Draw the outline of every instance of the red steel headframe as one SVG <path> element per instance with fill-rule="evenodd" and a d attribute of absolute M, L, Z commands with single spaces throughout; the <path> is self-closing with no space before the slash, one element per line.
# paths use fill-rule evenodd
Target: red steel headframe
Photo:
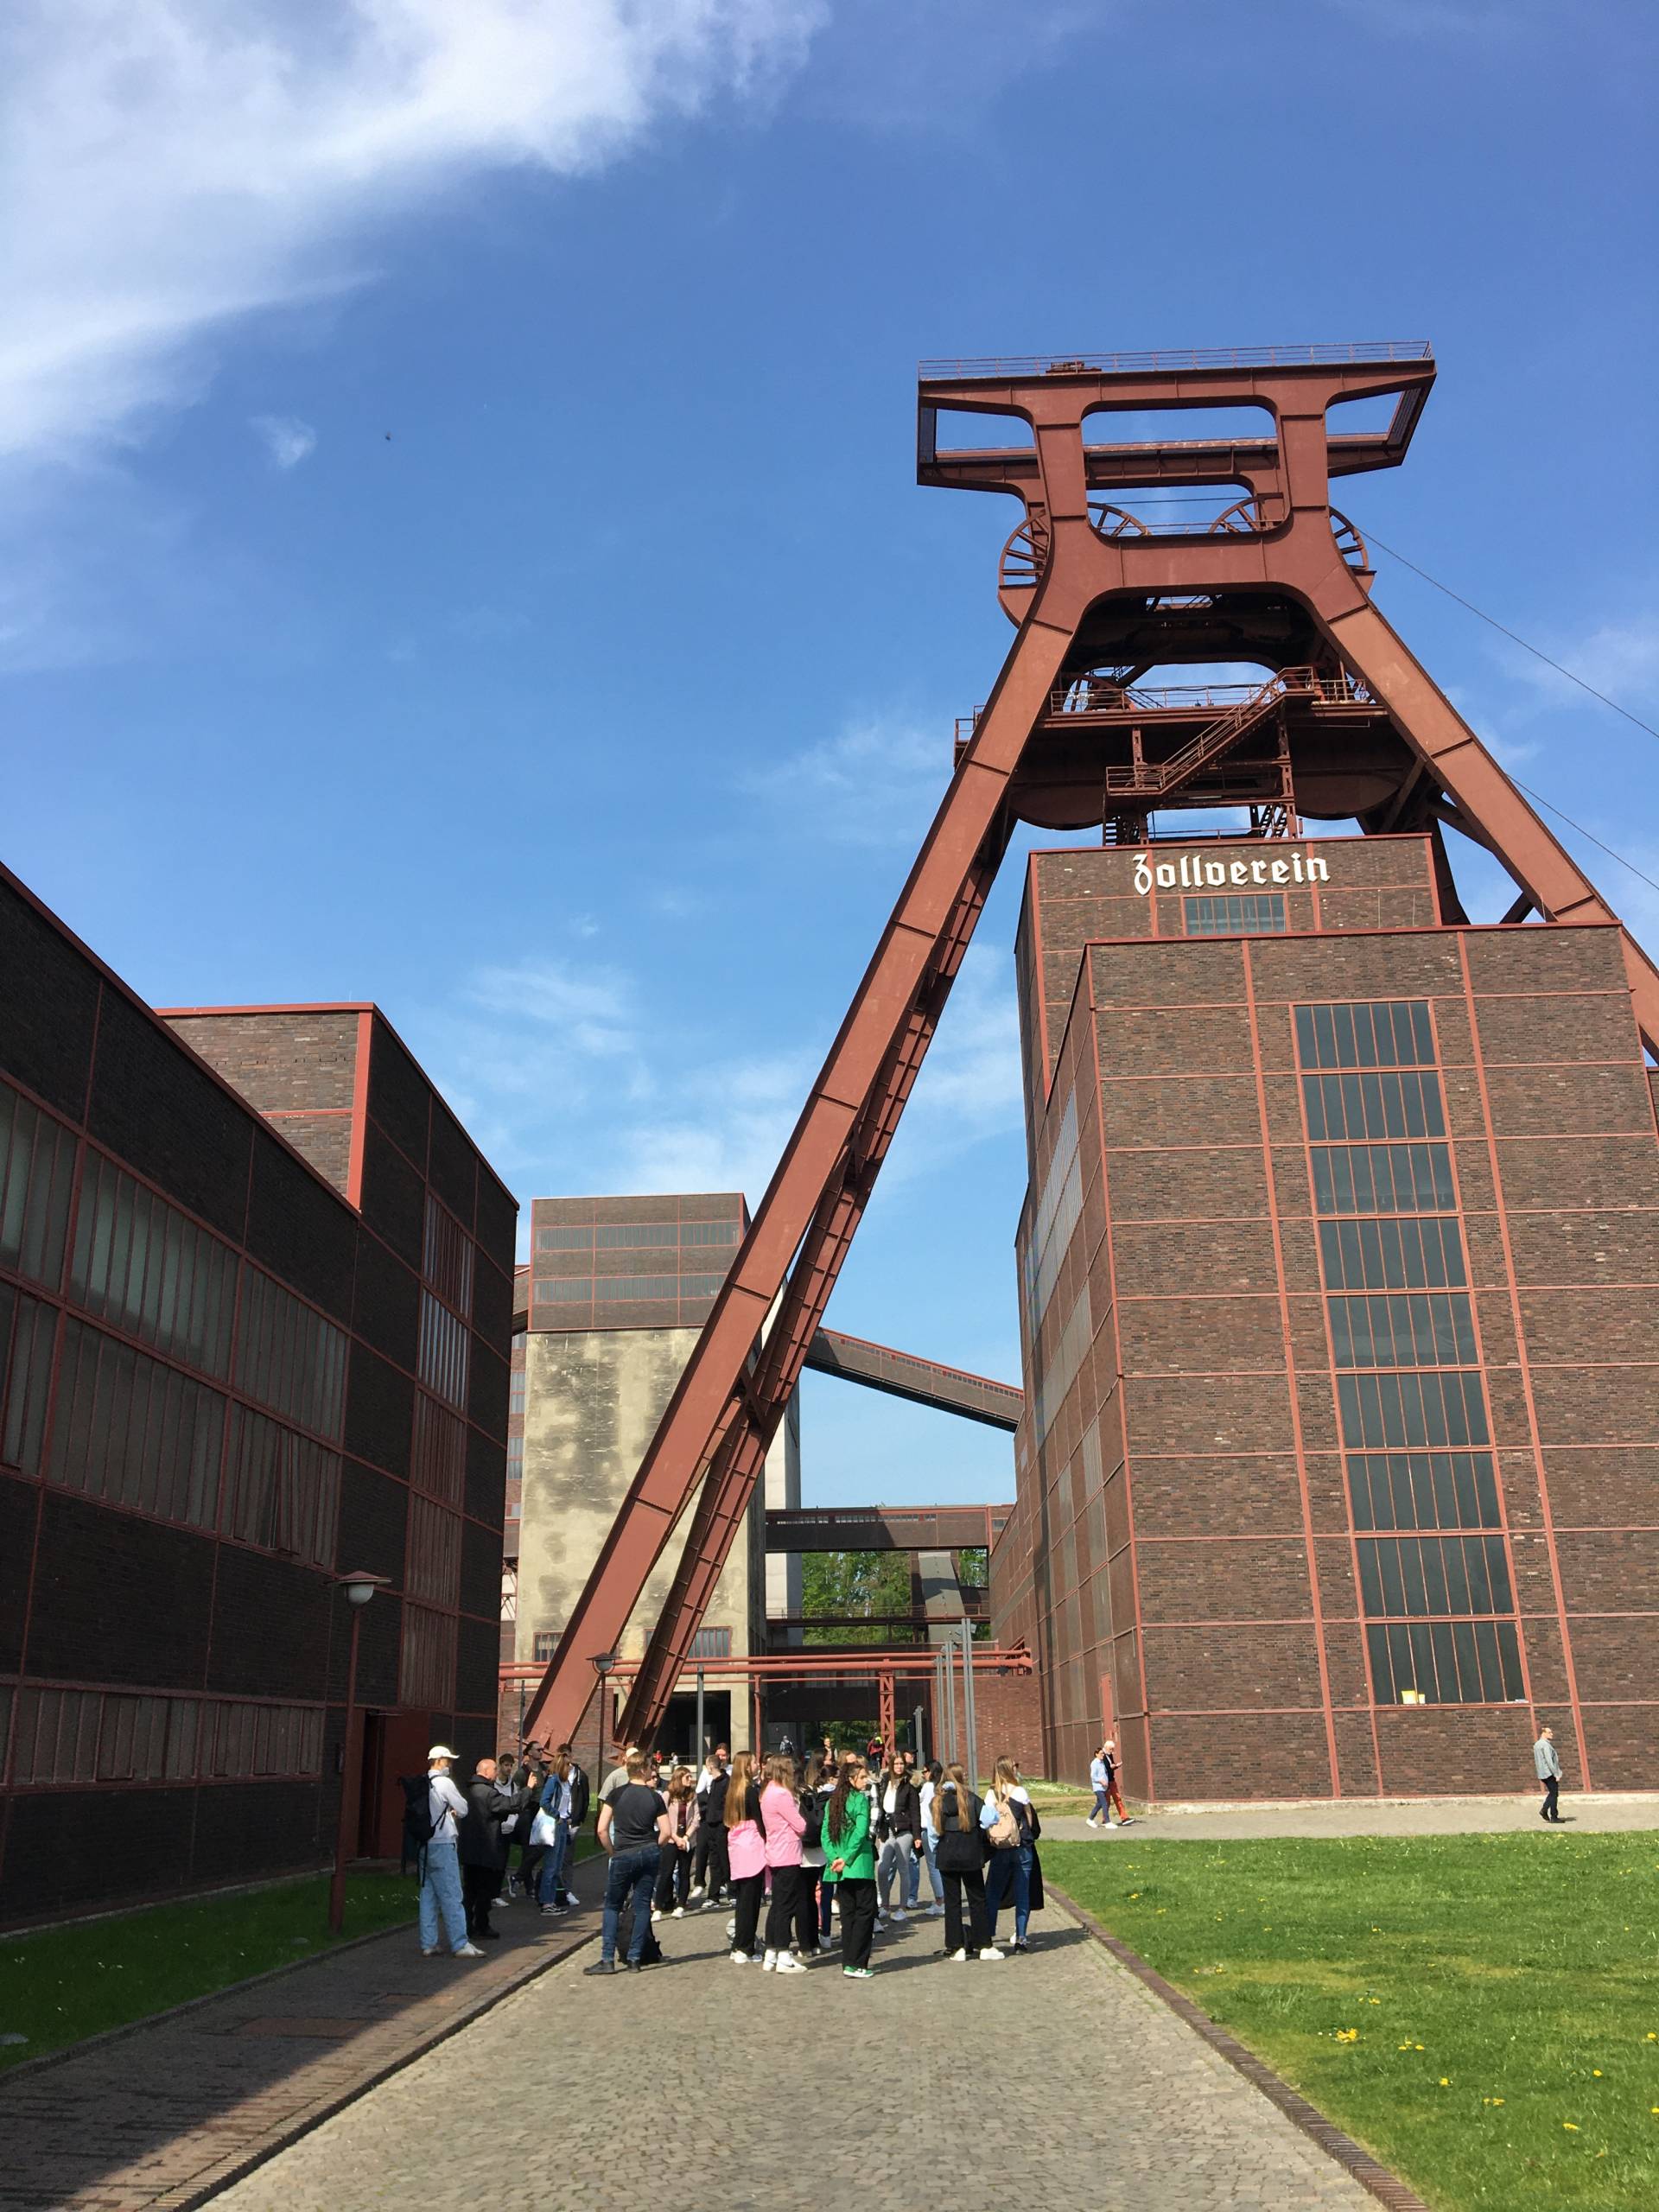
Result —
<path fill-rule="evenodd" d="M 1435 374 L 1427 347 L 1375 346 L 1217 354 L 939 365 L 921 381 L 920 480 L 1014 494 L 1026 503 L 1017 563 L 1004 563 L 1002 604 L 1019 625 L 1013 645 L 765 1196 L 528 1711 L 526 1732 L 549 1740 L 573 1738 L 595 1688 L 593 1656 L 614 1652 L 652 1567 L 688 1506 L 691 1521 L 663 1613 L 651 1637 L 620 1724 L 625 1738 L 650 1738 L 661 1721 L 930 1043 L 1020 811 L 1019 769 L 1091 613 L 1103 601 L 1185 604 L 1222 593 L 1243 602 L 1272 597 L 1300 610 L 1333 660 L 1363 681 L 1409 748 L 1398 792 L 1361 820 L 1370 830 L 1453 825 L 1494 853 L 1522 887 L 1518 905 L 1559 922 L 1617 918 L 1370 601 L 1370 572 L 1345 559 L 1330 507 L 1329 476 L 1397 464 Z M 1090 488 L 1152 482 L 1247 486 L 1244 524 L 1169 535 L 1122 532 L 1090 511 Z M 1230 406 L 1268 410 L 1273 435 L 1246 442 L 1090 444 L 1084 417 L 1102 411 Z M 940 453 L 935 437 L 939 411 L 1004 415 L 1031 426 L 1033 446 Z M 1626 933 L 1625 960 L 1640 1032 L 1659 1051 L 1659 972 Z M 1326 425 L 1333 404 L 1392 396 L 1397 404 L 1385 433 L 1337 435 Z"/>

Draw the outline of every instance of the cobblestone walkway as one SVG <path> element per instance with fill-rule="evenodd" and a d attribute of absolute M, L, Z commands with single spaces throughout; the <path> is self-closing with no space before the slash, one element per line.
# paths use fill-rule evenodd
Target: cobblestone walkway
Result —
<path fill-rule="evenodd" d="M 1376 2202 L 1057 1909 L 1033 1923 L 1039 1947 L 1031 1955 L 984 1967 L 943 1961 L 940 1922 L 917 1920 L 877 1941 L 875 1980 L 855 1984 L 826 1961 L 799 1976 L 777 1978 L 725 1960 L 721 1912 L 663 1924 L 664 1966 L 607 1980 L 582 1976 L 592 1949 L 543 1977 L 216 2198 L 216 2212 L 351 2212 L 397 2202 L 436 2212 L 589 2207 L 623 2194 L 662 2193 L 641 2160 L 642 2143 L 672 2145 L 667 2195 L 696 2202 L 712 2190 L 723 2212 L 915 2211 L 948 2170 L 978 2202 L 988 2165 L 1004 2168 L 1020 2203 L 1079 2207 L 1104 2200 L 1153 2212 L 1373 2212 Z M 876 2145 L 900 2128 L 923 2160 L 889 2172 Z"/>

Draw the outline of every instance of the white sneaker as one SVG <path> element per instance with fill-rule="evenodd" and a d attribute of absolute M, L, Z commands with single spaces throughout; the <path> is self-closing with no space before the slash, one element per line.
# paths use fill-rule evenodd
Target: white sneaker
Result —
<path fill-rule="evenodd" d="M 963 1962 L 968 1961 L 969 1954 L 965 1948 L 960 1948 L 948 1955 L 952 1962 Z"/>
<path fill-rule="evenodd" d="M 726 1934 L 728 1941 L 735 1938 L 735 1923 L 734 1916 L 728 1919 L 726 1927 Z"/>
<path fill-rule="evenodd" d="M 751 1962 L 749 1955 L 738 1950 L 734 1949 L 728 1955 L 732 1963 L 746 1964 Z"/>
<path fill-rule="evenodd" d="M 652 1907 L 651 1917 L 653 1923 L 658 1922 L 664 1918 L 664 1915 L 661 1910 Z"/>
<path fill-rule="evenodd" d="M 900 1907 L 893 1910 L 889 1916 L 893 1922 L 899 1923 L 906 1922 L 909 1916 L 906 1910 Z"/>
<path fill-rule="evenodd" d="M 494 1908 L 505 1908 L 511 1904 L 512 1900 L 508 1896 L 499 1896 L 493 1902 Z"/>
<path fill-rule="evenodd" d="M 775 1970 L 781 1974 L 799 1974 L 807 1971 L 802 1961 L 798 1958 L 786 1953 L 779 1955 L 776 1961 Z"/>
<path fill-rule="evenodd" d="M 768 1950 L 764 1953 L 761 1962 L 763 1971 L 775 1971 L 779 1964 L 779 1955 L 775 1951 Z"/>
<path fill-rule="evenodd" d="M 676 1906 L 673 1910 L 671 1916 L 676 1920 L 684 1917 L 684 1907 Z"/>
<path fill-rule="evenodd" d="M 424 1957 L 433 1957 L 440 1955 L 440 1946 L 423 1946 L 421 1955 Z"/>
<path fill-rule="evenodd" d="M 977 1955 L 981 1961 L 1001 1961 L 1006 1955 L 994 1946 L 988 1946 L 980 1949 Z"/>
<path fill-rule="evenodd" d="M 941 1904 L 936 1903 L 926 1908 L 925 1916 L 932 1918 L 941 1918 L 944 1916 L 944 1906 Z"/>
<path fill-rule="evenodd" d="M 688 1891 L 688 1903 L 699 1903 L 705 1896 L 705 1885 L 696 1885 Z"/>
<path fill-rule="evenodd" d="M 469 1941 L 453 1951 L 452 1955 L 458 1957 L 481 1957 L 485 1955 L 480 1947 L 474 1946 Z"/>

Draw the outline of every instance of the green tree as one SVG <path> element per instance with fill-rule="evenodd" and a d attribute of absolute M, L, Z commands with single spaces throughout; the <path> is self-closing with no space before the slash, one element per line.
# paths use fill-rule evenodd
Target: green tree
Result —
<path fill-rule="evenodd" d="M 802 1611 L 809 1623 L 803 1633 L 807 1646 L 842 1643 L 877 1645 L 915 1640 L 913 1633 L 880 1625 L 881 1616 L 908 1615 L 912 1608 L 911 1565 L 908 1553 L 887 1551 L 849 1551 L 805 1554 L 802 1560 Z M 823 1617 L 827 1624 L 820 1630 L 810 1624 L 814 1617 Z"/>

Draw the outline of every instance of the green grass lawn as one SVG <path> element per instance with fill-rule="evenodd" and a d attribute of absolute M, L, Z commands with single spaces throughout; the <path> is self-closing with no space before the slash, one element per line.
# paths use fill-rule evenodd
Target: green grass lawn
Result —
<path fill-rule="evenodd" d="M 1659 1834 L 1539 1834 L 1232 1842 L 1043 1843 L 1043 1865 L 1053 1881 L 1445 2212 L 1517 2207 L 1529 2201 L 1609 2212 L 1651 2212 L 1659 2203 L 1659 1943 L 1655 1927 Z"/>
<path fill-rule="evenodd" d="M 0 2070 L 306 1956 L 319 1955 L 334 1944 L 327 1925 L 328 1877 L 321 1874 L 250 1892 L 168 1904 L 0 1941 L 0 2035 L 23 2034 L 27 2043 L 0 2046 Z M 413 1876 L 362 1870 L 348 1876 L 344 1934 L 346 1940 L 414 1920 L 418 1888 Z M 576 1859 L 588 1858 L 598 1847 L 591 1831 L 577 1839 Z"/>

